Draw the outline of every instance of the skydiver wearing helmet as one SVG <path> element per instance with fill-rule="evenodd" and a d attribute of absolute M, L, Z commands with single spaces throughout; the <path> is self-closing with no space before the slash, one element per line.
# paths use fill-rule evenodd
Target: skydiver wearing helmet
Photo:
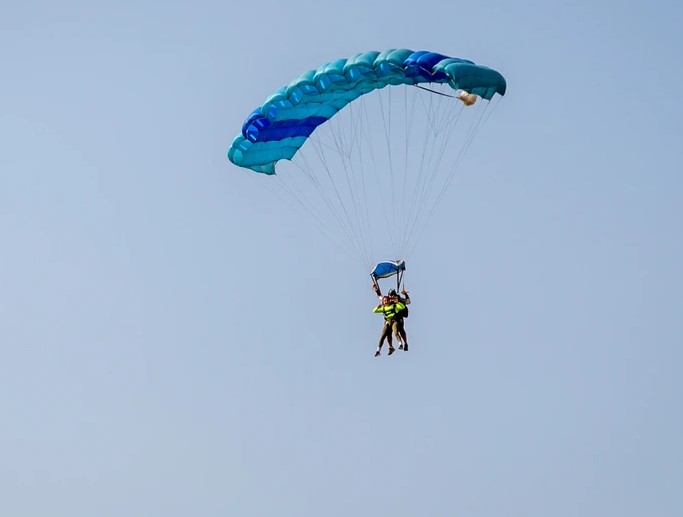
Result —
<path fill-rule="evenodd" d="M 396 303 L 400 303 L 403 307 L 397 314 L 393 321 L 393 326 L 392 324 L 393 331 L 399 343 L 399 349 L 401 350 L 408 351 L 408 344 L 407 335 L 404 326 L 404 320 L 408 315 L 408 309 L 407 307 L 411 302 L 408 292 L 404 288 L 401 292 L 402 296 L 398 295 L 394 289 L 391 289 L 387 295 Z"/>

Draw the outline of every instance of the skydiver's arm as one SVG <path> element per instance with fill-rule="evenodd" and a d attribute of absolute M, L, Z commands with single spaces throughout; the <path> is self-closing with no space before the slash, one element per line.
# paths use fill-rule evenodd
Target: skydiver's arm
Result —
<path fill-rule="evenodd" d="M 382 305 L 380 304 L 373 309 L 373 313 L 381 313 L 383 312 Z"/>

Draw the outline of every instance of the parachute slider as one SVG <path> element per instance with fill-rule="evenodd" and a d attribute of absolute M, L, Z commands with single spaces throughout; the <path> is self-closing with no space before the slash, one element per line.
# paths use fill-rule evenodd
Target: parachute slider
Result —
<path fill-rule="evenodd" d="M 477 99 L 477 95 L 475 94 L 469 93 L 463 90 L 457 96 L 457 97 L 465 106 L 469 106 L 473 105 L 476 101 Z"/>
<path fill-rule="evenodd" d="M 401 283 L 405 269 L 405 261 L 401 260 L 397 260 L 395 261 L 386 261 L 378 263 L 370 274 L 378 296 L 380 292 L 378 281 L 379 279 L 388 278 L 392 276 L 396 276 L 396 291 L 400 290 Z"/>
<path fill-rule="evenodd" d="M 405 270 L 405 261 L 401 260 L 395 261 L 386 261 L 378 263 L 370 274 L 376 279 L 387 278 L 391 276 L 397 275 Z"/>

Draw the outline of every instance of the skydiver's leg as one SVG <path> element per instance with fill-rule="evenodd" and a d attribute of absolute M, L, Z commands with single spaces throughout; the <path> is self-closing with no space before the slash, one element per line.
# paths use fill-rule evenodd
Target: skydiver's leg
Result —
<path fill-rule="evenodd" d="M 407 334 L 404 328 L 402 327 L 400 332 L 403 339 L 404 347 L 404 351 L 408 351 L 408 345 Z"/>
<path fill-rule="evenodd" d="M 404 347 L 404 343 L 401 332 L 402 331 L 403 323 L 401 319 L 397 318 L 392 322 L 392 327 L 393 333 L 399 343 L 399 348 L 401 351 Z"/>
<path fill-rule="evenodd" d="M 393 345 L 393 338 L 392 336 L 393 324 L 392 322 L 388 322 L 386 323 L 387 341 L 389 346 L 389 350 L 388 355 L 390 355 L 394 353 L 395 349 Z"/>
<path fill-rule="evenodd" d="M 401 318 L 398 323 L 397 328 L 398 334 L 402 340 L 402 348 L 404 351 L 408 351 L 408 345 L 407 334 L 405 330 L 404 322 L 404 318 Z"/>
<path fill-rule="evenodd" d="M 389 345 L 390 349 L 393 348 L 391 342 L 391 327 L 385 322 L 382 328 L 377 350 L 376 349 L 375 358 L 381 354 L 381 349 L 386 338 L 390 339 L 389 340 Z"/>

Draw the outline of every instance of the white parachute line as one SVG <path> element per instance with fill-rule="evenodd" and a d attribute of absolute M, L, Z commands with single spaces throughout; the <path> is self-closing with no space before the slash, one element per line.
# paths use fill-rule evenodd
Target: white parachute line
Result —
<path fill-rule="evenodd" d="M 361 167 L 359 183 L 359 174 L 356 169 L 355 162 L 359 160 L 362 167 L 362 140 L 360 136 L 362 129 L 362 111 L 354 103 L 350 103 L 348 107 L 348 113 L 350 120 L 350 144 L 348 156 L 348 169 L 345 163 L 344 167 L 349 179 L 349 192 L 353 200 L 359 239 L 361 239 L 366 258 L 367 264 L 370 265 L 371 247 L 371 241 L 367 226 L 367 196 L 365 190 L 364 172 Z M 358 188 L 360 183 L 363 188 Z M 359 197 L 362 192 L 362 199 Z M 358 158 L 356 161 L 356 154 Z"/>
<path fill-rule="evenodd" d="M 472 141 L 472 131 L 471 127 L 469 133 L 455 160 L 447 176 L 434 200 L 430 204 L 429 202 L 430 209 L 426 215 L 415 226 L 420 228 L 416 233 L 417 237 L 413 246 L 411 253 L 417 243 L 419 236 L 430 219 L 437 206 L 439 205 L 445 194 L 449 186 L 452 182 L 461 160 L 466 153 L 470 146 Z"/>
<path fill-rule="evenodd" d="M 434 163 L 434 158 L 437 153 L 437 148 L 441 145 L 442 150 L 445 145 L 445 140 L 440 144 L 436 126 L 432 126 L 432 130 L 433 134 L 430 138 L 429 143 L 429 150 L 427 164 L 427 176 L 425 181 L 422 185 L 419 198 L 420 206 L 426 201 L 426 197 L 425 193 L 429 191 L 429 186 L 434 183 L 434 178 L 437 172 L 437 164 Z M 429 115 L 431 121 L 435 116 L 439 116 L 434 113 L 439 113 L 440 109 L 435 112 L 430 110 Z M 431 103 L 430 109 L 434 106 Z"/>
<path fill-rule="evenodd" d="M 489 103 L 487 102 L 479 111 L 473 122 L 465 139 L 465 142 L 449 174 L 448 180 L 439 194 L 437 204 L 443 196 L 455 177 L 459 163 L 462 159 L 471 145 L 474 139 L 483 126 L 483 122 L 489 118 L 484 116 L 488 112 Z"/>
<path fill-rule="evenodd" d="M 425 166 L 425 162 L 429 162 L 430 160 L 428 151 L 430 147 L 430 132 L 425 129 L 418 173 L 412 189 L 412 193 L 410 205 L 404 228 L 404 234 L 403 238 L 405 239 L 405 228 L 408 228 L 413 220 L 417 218 L 417 214 L 421 211 L 419 201 L 420 197 L 420 193 L 428 179 L 429 172 Z M 430 124 L 432 115 L 431 106 L 432 108 L 431 99 L 429 105 L 425 101 L 423 95 L 429 95 L 434 98 L 434 94 L 422 94 L 421 91 L 414 90 L 414 94 L 418 97 L 422 105 L 428 124 Z"/>
<path fill-rule="evenodd" d="M 479 116 L 472 125 L 463 145 L 450 173 L 446 175 L 441 188 L 433 200 L 424 199 L 424 205 L 431 208 L 426 216 L 423 214 L 414 221 L 415 225 L 413 229 L 409 232 L 408 242 L 412 241 L 410 248 L 405 254 L 406 258 L 410 256 L 415 248 L 418 239 L 436 206 L 439 204 L 452 180 L 455 172 L 460 161 L 467 151 L 476 135 L 482 127 L 481 119 L 482 115 L 478 113 Z M 448 132 L 452 132 L 458 120 L 454 120 Z M 432 197 L 433 188 L 431 185 L 428 192 L 428 197 Z M 451 138 L 450 134 L 444 139 L 444 143 L 449 142 Z M 491 110 L 486 111 L 487 103 L 484 109 L 487 114 L 487 120 L 491 113 Z M 441 170 L 440 163 L 443 157 L 439 157 L 439 164 L 437 168 Z M 462 113 L 464 106 L 460 106 L 460 110 L 458 116 Z M 435 184 L 441 184 L 441 179 Z M 412 236 L 416 233 L 417 237 Z"/>
<path fill-rule="evenodd" d="M 447 122 L 448 125 L 445 128 L 445 134 L 442 134 L 440 138 L 439 150 L 436 159 L 436 163 L 429 169 L 434 171 L 431 176 L 429 184 L 423 192 L 423 197 L 419 200 L 423 203 L 427 203 L 430 193 L 431 192 L 439 174 L 441 162 L 454 130 L 463 112 L 463 108 L 461 105 L 458 109 L 452 110 L 451 118 Z M 436 151 L 439 134 L 435 134 L 434 147 Z"/>
<path fill-rule="evenodd" d="M 353 232 L 348 223 L 348 214 L 345 219 L 334 201 L 333 197 L 322 184 L 310 164 L 305 153 L 304 154 L 301 149 L 298 153 L 301 159 L 302 164 L 297 161 L 291 162 L 301 170 L 318 192 L 321 198 L 328 208 L 336 220 L 339 227 L 351 245 L 356 251 L 356 258 L 361 258 L 363 255 L 358 246 L 356 239 L 354 239 Z M 321 163 L 322 167 L 326 172 L 334 190 L 336 191 L 336 186 L 330 176 L 330 172 L 324 154 L 320 152 L 319 148 L 315 144 L 311 146 L 316 153 Z M 344 203 L 340 201 L 341 212 L 345 211 Z"/>
<path fill-rule="evenodd" d="M 407 176 L 407 166 L 402 196 L 401 211 L 403 215 L 401 227 L 402 233 L 400 241 L 399 256 L 404 257 L 406 248 L 406 233 L 405 229 L 409 227 L 411 222 L 420 211 L 417 201 L 418 192 L 428 179 L 432 152 L 430 148 L 431 139 L 430 131 L 426 129 L 424 133 L 424 138 L 421 151 L 419 171 L 414 181 L 409 184 Z M 412 101 L 410 111 L 405 107 L 407 129 L 406 134 L 406 162 L 408 162 L 409 150 L 414 147 L 418 151 L 418 146 L 411 144 L 409 131 L 413 128 L 418 97 L 423 108 L 427 124 L 433 125 L 434 108 L 433 103 L 434 94 L 438 92 L 425 88 L 418 89 L 405 86 L 406 95 L 410 91 Z M 425 104 L 424 95 L 430 95 L 430 105 Z M 406 207 L 408 191 L 411 195 L 410 205 Z M 424 94 L 422 91 L 430 92 Z"/>
<path fill-rule="evenodd" d="M 476 135 L 481 130 L 482 124 L 482 120 L 487 110 L 489 102 L 481 110 L 480 108 L 478 115 L 475 119 L 469 131 L 464 144 L 450 171 L 449 175 L 446 182 L 440 191 L 428 214 L 421 223 L 422 228 L 426 225 L 431 218 L 434 212 L 441 202 L 444 196 L 455 177 L 458 170 L 458 166 L 461 159 L 465 155 Z M 408 254 L 409 257 L 416 247 L 422 233 L 420 230 L 413 245 Z M 484 120 L 489 120 L 487 116 Z"/>
<path fill-rule="evenodd" d="M 401 192 L 401 201 L 399 207 L 399 215 L 401 219 L 400 228 L 405 228 L 407 223 L 407 215 L 404 209 L 406 202 L 406 196 L 408 188 L 408 172 L 409 150 L 410 125 L 408 107 L 408 88 L 404 86 L 403 89 L 404 95 L 403 97 L 404 101 L 403 110 L 405 126 L 404 155 L 404 165 L 403 178 Z M 404 247 L 404 236 L 401 240 L 401 245 L 398 251 L 398 256 L 403 258 Z"/>
<path fill-rule="evenodd" d="M 392 251 L 395 257 L 400 257 L 400 245 L 402 237 L 402 219 L 403 219 L 401 202 L 402 182 L 399 168 L 393 166 L 393 162 L 401 156 L 398 152 L 400 139 L 398 139 L 396 133 L 392 124 L 392 120 L 399 120 L 399 114 L 394 115 L 394 110 L 399 110 L 401 105 L 395 106 L 394 98 L 397 97 L 391 95 L 393 88 L 388 88 L 389 97 L 389 101 L 388 105 L 389 109 L 388 127 L 389 131 L 388 135 L 391 148 L 388 152 L 392 155 L 391 182 L 391 217 Z"/>
<path fill-rule="evenodd" d="M 452 123 L 454 117 L 453 112 L 458 110 L 443 109 L 449 105 L 460 104 L 461 110 L 463 106 L 462 103 L 451 99 L 456 99 L 455 96 L 451 96 L 444 93 L 443 94 L 447 99 L 442 99 L 441 106 L 437 115 L 438 119 L 436 125 L 436 134 L 440 134 L 444 130 Z M 440 85 L 442 91 L 446 88 L 452 88 L 444 83 Z"/>
<path fill-rule="evenodd" d="M 430 137 L 429 132 L 425 131 L 424 135 L 424 139 L 422 147 L 419 170 L 418 175 L 415 182 L 415 187 L 413 190 L 413 196 L 410 208 L 408 219 L 410 219 L 413 212 L 415 208 L 418 187 L 421 183 L 423 175 L 424 167 L 425 160 L 427 156 L 427 150 Z M 420 99 L 425 109 L 425 113 L 429 119 L 429 113 L 423 99 Z M 419 93 L 417 97 L 420 97 Z"/>
<path fill-rule="evenodd" d="M 410 208 L 406 211 L 406 200 L 411 184 L 408 173 L 409 160 L 411 145 L 410 133 L 413 126 L 416 105 L 419 93 L 406 85 L 404 85 L 405 101 L 406 134 L 405 145 L 405 168 L 403 189 L 401 207 L 401 212 L 403 219 L 401 227 L 407 229 L 410 219 L 410 212 L 412 209 L 412 203 Z M 405 251 L 405 234 L 404 232 L 399 256 L 404 257 Z M 408 103 L 407 98 L 410 91 L 411 101 L 410 112 L 407 108 Z"/>
<path fill-rule="evenodd" d="M 307 202 L 305 194 L 299 190 L 298 194 L 279 173 L 265 178 L 258 178 L 269 192 L 287 205 L 302 218 L 306 220 L 306 216 L 310 216 L 318 223 L 312 225 L 333 243 L 341 249 L 348 256 L 354 260 L 358 260 L 358 256 L 354 254 L 347 244 L 343 239 L 339 239 L 338 234 L 334 232 L 331 226 L 316 211 L 311 208 L 311 204 Z"/>
<path fill-rule="evenodd" d="M 387 159 L 386 160 L 390 165 L 387 173 L 387 168 L 385 165 L 383 173 L 377 178 L 383 180 L 382 184 L 378 183 L 378 189 L 382 195 L 382 200 L 381 207 L 385 222 L 384 235 L 389 238 L 389 244 L 391 249 L 391 253 L 396 257 L 400 257 L 400 250 L 399 245 L 402 234 L 403 221 L 398 218 L 404 218 L 403 211 L 403 207 L 398 207 L 397 185 L 398 181 L 393 164 L 395 158 L 394 152 L 397 148 L 396 144 L 391 140 L 391 127 L 389 131 L 385 130 L 383 134 L 378 131 L 377 136 L 378 140 L 384 138 L 384 143 L 377 142 L 378 148 L 386 148 Z M 379 106 L 384 126 L 386 128 L 387 119 L 386 112 L 391 109 L 391 104 L 387 106 L 383 99 L 384 94 L 380 93 L 379 100 L 381 101 Z"/>
<path fill-rule="evenodd" d="M 366 235 L 364 231 L 360 213 L 359 202 L 356 197 L 354 186 L 357 184 L 355 170 L 353 164 L 353 151 L 356 138 L 356 129 L 357 121 L 354 117 L 353 103 L 348 106 L 348 114 L 350 119 L 349 128 L 350 134 L 348 140 L 348 151 L 346 154 L 346 159 L 342 159 L 342 164 L 346 178 L 349 196 L 352 204 L 355 217 L 356 230 L 354 232 L 358 239 L 366 257 L 368 257 L 368 243 L 369 239 L 366 239 Z M 340 142 L 345 141 L 341 138 Z"/>
<path fill-rule="evenodd" d="M 344 143 L 344 134 L 341 122 L 341 117 L 343 117 L 343 112 L 340 111 L 333 117 L 328 120 L 328 122 L 330 125 L 330 136 L 333 143 L 337 148 L 342 156 L 348 156 L 347 151 L 346 152 L 347 147 Z"/>
<path fill-rule="evenodd" d="M 370 119 L 367 112 L 367 106 L 363 95 L 360 99 L 365 119 L 368 122 L 361 127 L 366 130 L 367 140 L 369 143 L 368 148 L 371 159 L 374 172 L 372 175 L 375 179 L 378 194 L 380 197 L 380 203 L 384 205 L 384 190 L 380 183 L 379 178 L 377 161 L 375 157 L 375 146 L 373 145 L 372 134 L 370 130 L 370 125 L 369 121 Z M 389 224 L 389 221 L 384 210 L 383 212 L 387 225 Z"/>
<path fill-rule="evenodd" d="M 435 90 L 436 95 L 429 95 L 430 115 L 429 119 L 432 132 L 435 137 L 438 133 L 438 128 L 440 125 L 440 119 L 443 114 L 442 105 L 445 100 L 452 100 L 450 99 L 446 99 L 438 94 Z"/>
<path fill-rule="evenodd" d="M 387 226 L 389 235 L 394 253 L 397 251 L 397 237 L 399 230 L 396 220 L 396 193 L 392 154 L 390 124 L 388 127 L 388 121 L 391 117 L 391 100 L 390 95 L 391 87 L 378 90 L 379 103 L 384 129 L 389 168 L 391 203 L 390 201 L 391 211 L 391 220 Z M 384 90 L 388 90 L 388 115 L 385 114 L 384 103 L 382 99 Z"/>
<path fill-rule="evenodd" d="M 429 125 L 433 133 L 435 133 L 435 118 L 436 118 L 434 114 L 437 112 L 434 107 L 435 102 L 438 102 L 438 96 L 432 95 L 428 95 L 429 103 L 429 107 L 427 108 Z"/>
<path fill-rule="evenodd" d="M 278 174 L 273 177 L 274 181 L 267 184 L 268 188 L 274 191 L 279 187 L 279 193 L 285 192 L 288 196 L 296 201 L 296 209 L 303 209 L 308 215 L 312 216 L 326 233 L 332 226 L 322 217 L 318 211 L 312 207 L 316 206 L 312 204 L 299 185 L 295 182 L 288 182 L 280 175 Z"/>
<path fill-rule="evenodd" d="M 286 179 L 284 174 L 278 174 L 282 188 L 286 189 L 294 195 L 295 191 L 299 193 L 306 203 L 309 210 L 312 210 L 311 206 L 305 193 L 299 184 L 299 178 L 307 179 L 316 189 L 320 193 L 322 188 L 317 177 L 313 172 L 312 168 L 308 166 L 305 151 L 299 150 L 295 159 L 291 161 L 293 167 L 297 168 L 301 174 L 296 174 L 292 171 L 286 174 Z M 299 164 L 299 160 L 304 163 Z"/>
<path fill-rule="evenodd" d="M 322 140 L 318 138 L 316 138 L 311 135 L 308 139 L 308 141 L 314 142 L 318 145 L 322 147 L 327 149 L 329 151 L 337 153 L 341 153 L 337 146 L 334 146 L 329 143 Z M 328 127 L 332 128 L 332 125 L 328 123 Z"/>
<path fill-rule="evenodd" d="M 494 95 L 493 99 L 487 102 L 487 104 L 485 107 L 485 117 L 481 123 L 480 128 L 476 131 L 478 131 L 487 123 L 493 112 L 497 109 L 502 98 L 500 95 Z"/>
<path fill-rule="evenodd" d="M 398 144 L 394 144 L 394 136 L 392 120 L 397 119 L 393 112 L 399 107 L 394 106 L 394 99 L 396 96 L 392 94 L 394 87 L 386 88 L 388 99 L 388 117 L 387 121 L 388 135 L 388 140 L 390 144 L 388 151 L 390 162 L 390 169 L 392 193 L 392 220 L 390 227 L 393 252 L 396 259 L 401 258 L 399 245 L 402 237 L 402 224 L 399 215 L 401 208 L 399 204 L 400 200 L 400 182 L 398 172 L 393 165 L 395 158 L 392 151 L 397 148 Z"/>
<path fill-rule="evenodd" d="M 362 97 L 365 119 L 367 122 L 364 126 L 367 136 L 367 141 L 369 142 L 368 149 L 370 153 L 373 165 L 374 172 L 372 175 L 375 180 L 376 189 L 379 198 L 376 202 L 381 208 L 388 204 L 387 200 L 386 185 L 383 185 L 380 181 L 381 174 L 378 172 L 386 169 L 386 162 L 380 165 L 374 153 L 383 147 L 375 143 L 370 126 L 370 118 L 368 115 L 368 103 L 364 102 L 366 98 Z M 385 228 L 390 228 L 392 224 L 387 210 L 380 210 L 385 223 Z M 372 93 L 378 106 L 381 106 L 381 89 Z M 386 232 L 391 241 L 392 235 L 390 232 Z M 389 156 L 392 154 L 389 152 Z"/>
<path fill-rule="evenodd" d="M 424 210 L 423 206 L 424 200 L 424 192 L 434 174 L 432 162 L 436 143 L 434 122 L 435 114 L 439 112 L 434 110 L 434 95 L 431 95 L 428 103 L 425 103 L 423 97 L 421 100 L 427 119 L 428 127 L 425 131 L 426 135 L 423 151 L 423 158 L 421 164 L 421 173 L 415 186 L 413 198 L 408 218 L 405 223 L 401 248 L 402 256 L 405 256 L 406 249 L 411 235 L 410 229 L 418 218 L 420 213 Z"/>
<path fill-rule="evenodd" d="M 410 252 L 408 250 L 412 249 L 417 235 L 424 229 L 421 223 L 425 218 L 425 213 L 429 211 L 434 201 L 432 199 L 435 186 L 440 184 L 441 180 L 439 179 L 441 171 L 440 163 L 442 154 L 438 162 L 434 167 L 434 172 L 431 177 L 428 185 L 421 194 L 421 200 L 419 205 L 422 209 L 417 211 L 414 218 L 410 222 L 410 224 L 406 231 L 405 246 L 405 255 L 408 256 Z"/>
<path fill-rule="evenodd" d="M 338 202 L 344 217 L 341 217 L 341 213 L 339 214 L 341 219 L 344 221 L 344 226 L 348 235 L 354 246 L 359 251 L 359 255 L 363 256 L 366 254 L 362 251 L 363 246 L 358 237 L 357 233 L 354 229 L 352 217 L 350 215 L 337 184 L 334 179 L 325 155 L 321 148 L 314 146 L 314 148 L 318 154 L 318 157 L 321 161 L 325 170 L 331 186 L 334 192 L 334 196 Z M 344 157 L 342 151 L 342 163 L 345 167 Z"/>
<path fill-rule="evenodd" d="M 403 218 L 405 219 L 405 215 L 403 212 L 403 208 L 405 204 L 405 200 L 408 182 L 408 168 L 409 146 L 408 148 L 409 141 L 410 127 L 408 115 L 408 88 L 404 86 L 404 106 L 405 128 L 404 157 L 404 170 L 402 192 L 402 196 L 400 208 L 401 208 L 400 213 L 403 214 Z"/>
<path fill-rule="evenodd" d="M 369 226 L 370 217 L 368 211 L 368 200 L 366 184 L 364 163 L 363 156 L 363 140 L 362 135 L 363 125 L 365 122 L 362 109 L 358 108 L 356 111 L 356 124 L 354 124 L 354 138 L 357 139 L 356 148 L 358 151 L 358 156 L 359 174 L 356 174 L 356 170 L 351 160 L 351 167 L 358 186 L 358 176 L 360 176 L 360 186 L 363 187 L 358 190 L 362 193 L 361 211 L 359 215 L 360 229 L 363 234 L 364 241 L 366 244 L 368 264 L 372 255 L 372 240 L 370 235 Z"/>
<path fill-rule="evenodd" d="M 452 110 L 452 112 L 445 128 L 441 130 L 442 134 L 437 136 L 433 155 L 434 163 L 430 165 L 429 169 L 431 172 L 428 183 L 425 184 L 420 196 L 419 206 L 425 208 L 422 210 L 418 210 L 414 218 L 406 228 L 405 239 L 404 243 L 406 256 L 412 247 L 416 232 L 422 231 L 422 225 L 420 224 L 425 212 L 431 205 L 430 199 L 434 190 L 441 182 L 441 166 L 446 150 L 463 111 L 461 106 L 459 109 Z"/>
<path fill-rule="evenodd" d="M 312 167 L 311 167 L 305 154 L 300 152 L 300 156 L 302 163 L 294 162 L 294 165 L 298 167 L 304 174 L 304 175 L 314 187 L 317 190 L 319 197 L 327 207 L 328 213 L 332 215 L 343 235 L 345 235 L 348 242 L 353 246 L 353 238 L 340 213 L 324 187 L 320 182 Z"/>
<path fill-rule="evenodd" d="M 362 130 L 362 111 L 350 103 L 347 108 L 340 113 L 332 120 L 333 124 L 331 133 L 346 177 L 347 192 L 353 206 L 354 219 L 349 216 L 349 222 L 353 233 L 358 242 L 359 247 L 363 249 L 367 264 L 370 264 L 371 242 L 366 222 L 368 217 L 363 218 L 363 212 L 367 213 L 367 197 L 364 176 L 361 180 L 363 184 L 363 198 L 366 202 L 362 203 L 355 188 L 358 184 L 358 175 L 354 164 L 356 155 L 360 158 L 362 151 L 362 140 L 359 135 Z M 346 213 L 351 212 L 350 206 Z"/>

